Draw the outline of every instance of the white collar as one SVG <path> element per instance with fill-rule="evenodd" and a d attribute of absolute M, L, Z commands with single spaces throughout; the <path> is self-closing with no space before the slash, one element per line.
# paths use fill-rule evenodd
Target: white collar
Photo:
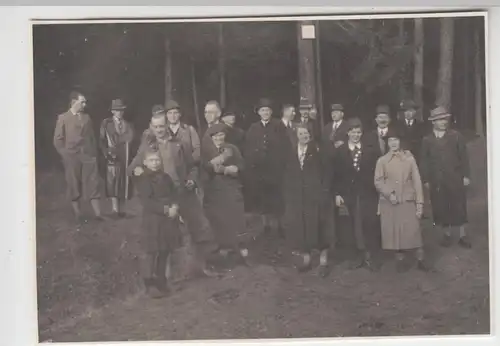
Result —
<path fill-rule="evenodd" d="M 381 128 L 377 127 L 377 131 L 380 135 L 381 132 L 384 136 L 387 132 L 388 130 L 387 126 L 386 128 Z"/>
<path fill-rule="evenodd" d="M 342 119 L 338 121 L 334 121 L 333 124 L 334 129 L 335 127 L 338 128 L 341 124 L 343 120 Z"/>
<path fill-rule="evenodd" d="M 172 129 L 178 129 L 180 127 L 180 123 L 176 123 L 178 124 L 169 124 L 169 127 Z"/>
<path fill-rule="evenodd" d="M 361 149 L 361 143 L 359 142 L 356 144 L 349 142 L 348 144 L 349 148 L 351 151 L 355 149 L 355 148 L 360 149 Z"/>
<path fill-rule="evenodd" d="M 261 122 L 265 127 L 268 123 L 269 125 L 270 120 L 264 121 L 265 120 L 261 120 Z"/>
<path fill-rule="evenodd" d="M 434 129 L 433 131 L 436 137 L 439 138 L 443 137 L 445 135 L 446 131 L 447 130 L 440 131 L 442 130 L 436 130 Z"/>
<path fill-rule="evenodd" d="M 291 121 L 284 118 L 282 118 L 282 121 L 285 126 L 289 126 L 290 123 L 291 125 Z"/>

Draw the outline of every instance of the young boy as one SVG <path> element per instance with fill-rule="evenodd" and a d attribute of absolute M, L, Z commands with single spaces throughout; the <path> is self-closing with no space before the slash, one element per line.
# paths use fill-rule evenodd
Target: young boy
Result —
<path fill-rule="evenodd" d="M 142 263 L 143 277 L 147 293 L 153 298 L 162 298 L 169 293 L 165 274 L 168 258 L 172 251 L 180 245 L 181 237 L 178 221 L 178 206 L 175 200 L 175 186 L 169 175 L 163 172 L 160 154 L 156 151 L 147 151 L 144 156 L 144 173 L 137 177 L 137 187 L 143 208 L 142 222 L 145 253 Z"/>

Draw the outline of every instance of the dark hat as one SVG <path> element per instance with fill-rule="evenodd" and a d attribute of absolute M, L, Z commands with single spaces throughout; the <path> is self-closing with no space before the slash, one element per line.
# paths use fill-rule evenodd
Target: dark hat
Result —
<path fill-rule="evenodd" d="M 428 119 L 430 121 L 432 121 L 446 118 L 451 117 L 451 113 L 445 108 L 441 106 L 439 106 L 430 111 L 430 115 Z"/>
<path fill-rule="evenodd" d="M 342 104 L 335 103 L 337 104 L 331 104 L 331 111 L 344 111 L 344 108 Z"/>
<path fill-rule="evenodd" d="M 223 112 L 221 117 L 229 116 L 233 116 L 237 117 L 237 116 L 236 112 L 231 109 L 225 109 Z"/>
<path fill-rule="evenodd" d="M 216 134 L 222 132 L 226 134 L 228 126 L 223 123 L 218 123 L 211 126 L 207 129 L 206 134 L 211 137 Z"/>
<path fill-rule="evenodd" d="M 386 134 L 385 138 L 386 140 L 390 138 L 395 138 L 402 139 L 403 137 L 403 135 L 399 129 L 395 127 L 389 127 Z"/>
<path fill-rule="evenodd" d="M 126 105 L 124 104 L 123 100 L 119 99 L 113 99 L 111 105 L 111 110 L 122 110 L 126 109 Z"/>
<path fill-rule="evenodd" d="M 174 100 L 168 100 L 165 105 L 165 111 L 168 112 L 169 110 L 176 109 L 180 109 L 180 105 Z"/>
<path fill-rule="evenodd" d="M 352 118 L 349 118 L 347 121 L 347 130 L 349 131 L 355 128 L 361 128 L 362 130 L 363 126 L 362 123 L 360 119 L 356 117 Z"/>
<path fill-rule="evenodd" d="M 401 109 L 404 110 L 409 110 L 411 109 L 415 110 L 418 108 L 416 102 L 410 99 L 406 99 L 408 100 L 403 100 L 400 104 Z"/>
<path fill-rule="evenodd" d="M 258 112 L 258 110 L 265 107 L 273 109 L 272 108 L 272 102 L 270 99 L 266 98 L 261 98 L 258 102 L 255 108 L 255 111 Z"/>
<path fill-rule="evenodd" d="M 299 105 L 299 109 L 311 109 L 313 107 L 311 103 L 305 98 L 301 97 Z"/>
<path fill-rule="evenodd" d="M 390 115 L 390 109 L 388 105 L 378 105 L 376 109 L 376 114 L 385 114 Z"/>
<path fill-rule="evenodd" d="M 165 107 L 162 105 L 161 105 L 157 104 L 159 105 L 154 105 L 152 108 L 152 113 L 153 115 L 164 114 L 166 113 Z"/>

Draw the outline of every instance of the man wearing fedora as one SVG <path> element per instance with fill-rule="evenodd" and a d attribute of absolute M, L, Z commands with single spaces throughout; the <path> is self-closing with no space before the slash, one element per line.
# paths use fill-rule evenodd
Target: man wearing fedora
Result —
<path fill-rule="evenodd" d="M 327 152 L 331 153 L 338 148 L 343 144 L 347 142 L 348 136 L 347 137 L 348 126 L 347 121 L 344 121 L 344 108 L 342 104 L 336 103 L 330 105 L 332 122 L 330 122 L 323 128 L 322 135 L 322 146 Z"/>
<path fill-rule="evenodd" d="M 121 99 L 114 99 L 111 104 L 111 109 L 112 116 L 103 120 L 100 127 L 99 145 L 103 156 L 105 160 L 105 186 L 106 196 L 111 199 L 113 216 L 123 218 L 124 214 L 120 209 L 120 203 L 129 198 L 129 181 L 126 173 L 126 169 L 129 163 L 130 153 L 129 155 L 130 145 L 134 137 L 134 131 L 131 124 L 124 119 L 124 113 L 126 106 Z"/>
<path fill-rule="evenodd" d="M 221 119 L 223 123 L 227 126 L 226 137 L 226 142 L 235 145 L 241 152 L 243 148 L 245 133 L 242 129 L 237 126 L 237 113 L 230 109 L 226 109 L 222 114 Z"/>
<path fill-rule="evenodd" d="M 416 103 L 412 99 L 408 99 L 401 102 L 400 106 L 404 116 L 403 118 L 398 120 L 396 125 L 402 137 L 403 143 L 402 142 L 403 147 L 411 152 L 415 158 L 418 165 L 419 161 L 422 139 L 425 132 L 425 124 L 416 118 L 417 110 L 418 108 Z"/>
<path fill-rule="evenodd" d="M 138 152 L 127 170 L 129 175 L 140 176 L 143 172 L 144 153 L 151 149 L 159 151 L 162 159 L 163 170 L 171 177 L 177 189 L 179 205 L 179 213 L 186 224 L 192 239 L 195 245 L 198 269 L 200 273 L 206 276 L 217 276 L 218 274 L 207 267 L 207 260 L 217 249 L 211 227 L 204 214 L 201 202 L 196 193 L 199 170 L 200 151 L 199 146 L 199 138 L 194 128 L 180 122 L 180 108 L 177 102 L 169 100 L 164 108 L 162 105 L 155 105 L 152 110 L 152 116 L 149 129 L 144 132 Z"/>
<path fill-rule="evenodd" d="M 318 144 L 319 136 L 317 127 L 315 122 L 316 118 L 316 111 L 312 104 L 305 98 L 300 98 L 299 111 L 300 117 L 298 122 L 301 126 L 305 126 L 308 129 L 313 141 Z"/>
<path fill-rule="evenodd" d="M 259 100 L 255 110 L 261 120 L 251 125 L 245 136 L 244 155 L 246 163 L 246 172 L 247 210 L 261 214 L 265 231 L 279 231 L 279 220 L 282 216 L 284 209 L 282 186 L 286 151 L 291 146 L 284 127 L 280 121 L 272 118 L 272 102 L 266 98 Z"/>
<path fill-rule="evenodd" d="M 430 191 L 430 196 L 434 225 L 443 230 L 443 239 L 441 245 L 445 247 L 452 246 L 452 228 L 459 228 L 459 245 L 465 248 L 470 248 L 471 244 L 465 232 L 465 226 L 467 222 L 466 188 L 470 183 L 470 174 L 469 161 L 465 138 L 457 131 L 449 128 L 451 113 L 443 107 L 439 106 L 432 110 L 428 119 L 432 124 L 433 129 L 431 133 L 424 137 L 422 143 L 420 169 L 423 183 Z"/>
<path fill-rule="evenodd" d="M 373 146 L 378 149 L 380 156 L 382 156 L 386 154 L 388 150 L 386 143 L 386 136 L 389 128 L 393 126 L 391 123 L 390 108 L 386 105 L 379 105 L 376 109 L 376 114 L 375 121 L 377 125 L 376 129 L 366 134 L 366 138 L 368 145 Z"/>
<path fill-rule="evenodd" d="M 61 155 L 65 171 L 65 175 L 67 188 L 67 193 L 74 211 L 78 223 L 83 223 L 87 221 L 82 215 L 80 207 L 80 202 L 83 197 L 89 199 L 97 221 L 102 221 L 100 205 L 99 176 L 97 161 L 97 142 L 90 116 L 84 112 L 87 101 L 84 95 L 74 90 L 70 95 L 70 107 L 68 111 L 58 116 L 54 133 L 53 144 L 59 154 Z"/>

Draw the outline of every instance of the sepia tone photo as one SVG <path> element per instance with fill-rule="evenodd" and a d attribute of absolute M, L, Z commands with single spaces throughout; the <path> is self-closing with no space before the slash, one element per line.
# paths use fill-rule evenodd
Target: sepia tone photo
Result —
<path fill-rule="evenodd" d="M 36 239 L 39 342 L 63 342 L 246 339 L 490 334 L 490 306 L 487 145 L 486 12 L 359 16 L 291 17 L 98 21 L 32 21 L 36 183 Z"/>

